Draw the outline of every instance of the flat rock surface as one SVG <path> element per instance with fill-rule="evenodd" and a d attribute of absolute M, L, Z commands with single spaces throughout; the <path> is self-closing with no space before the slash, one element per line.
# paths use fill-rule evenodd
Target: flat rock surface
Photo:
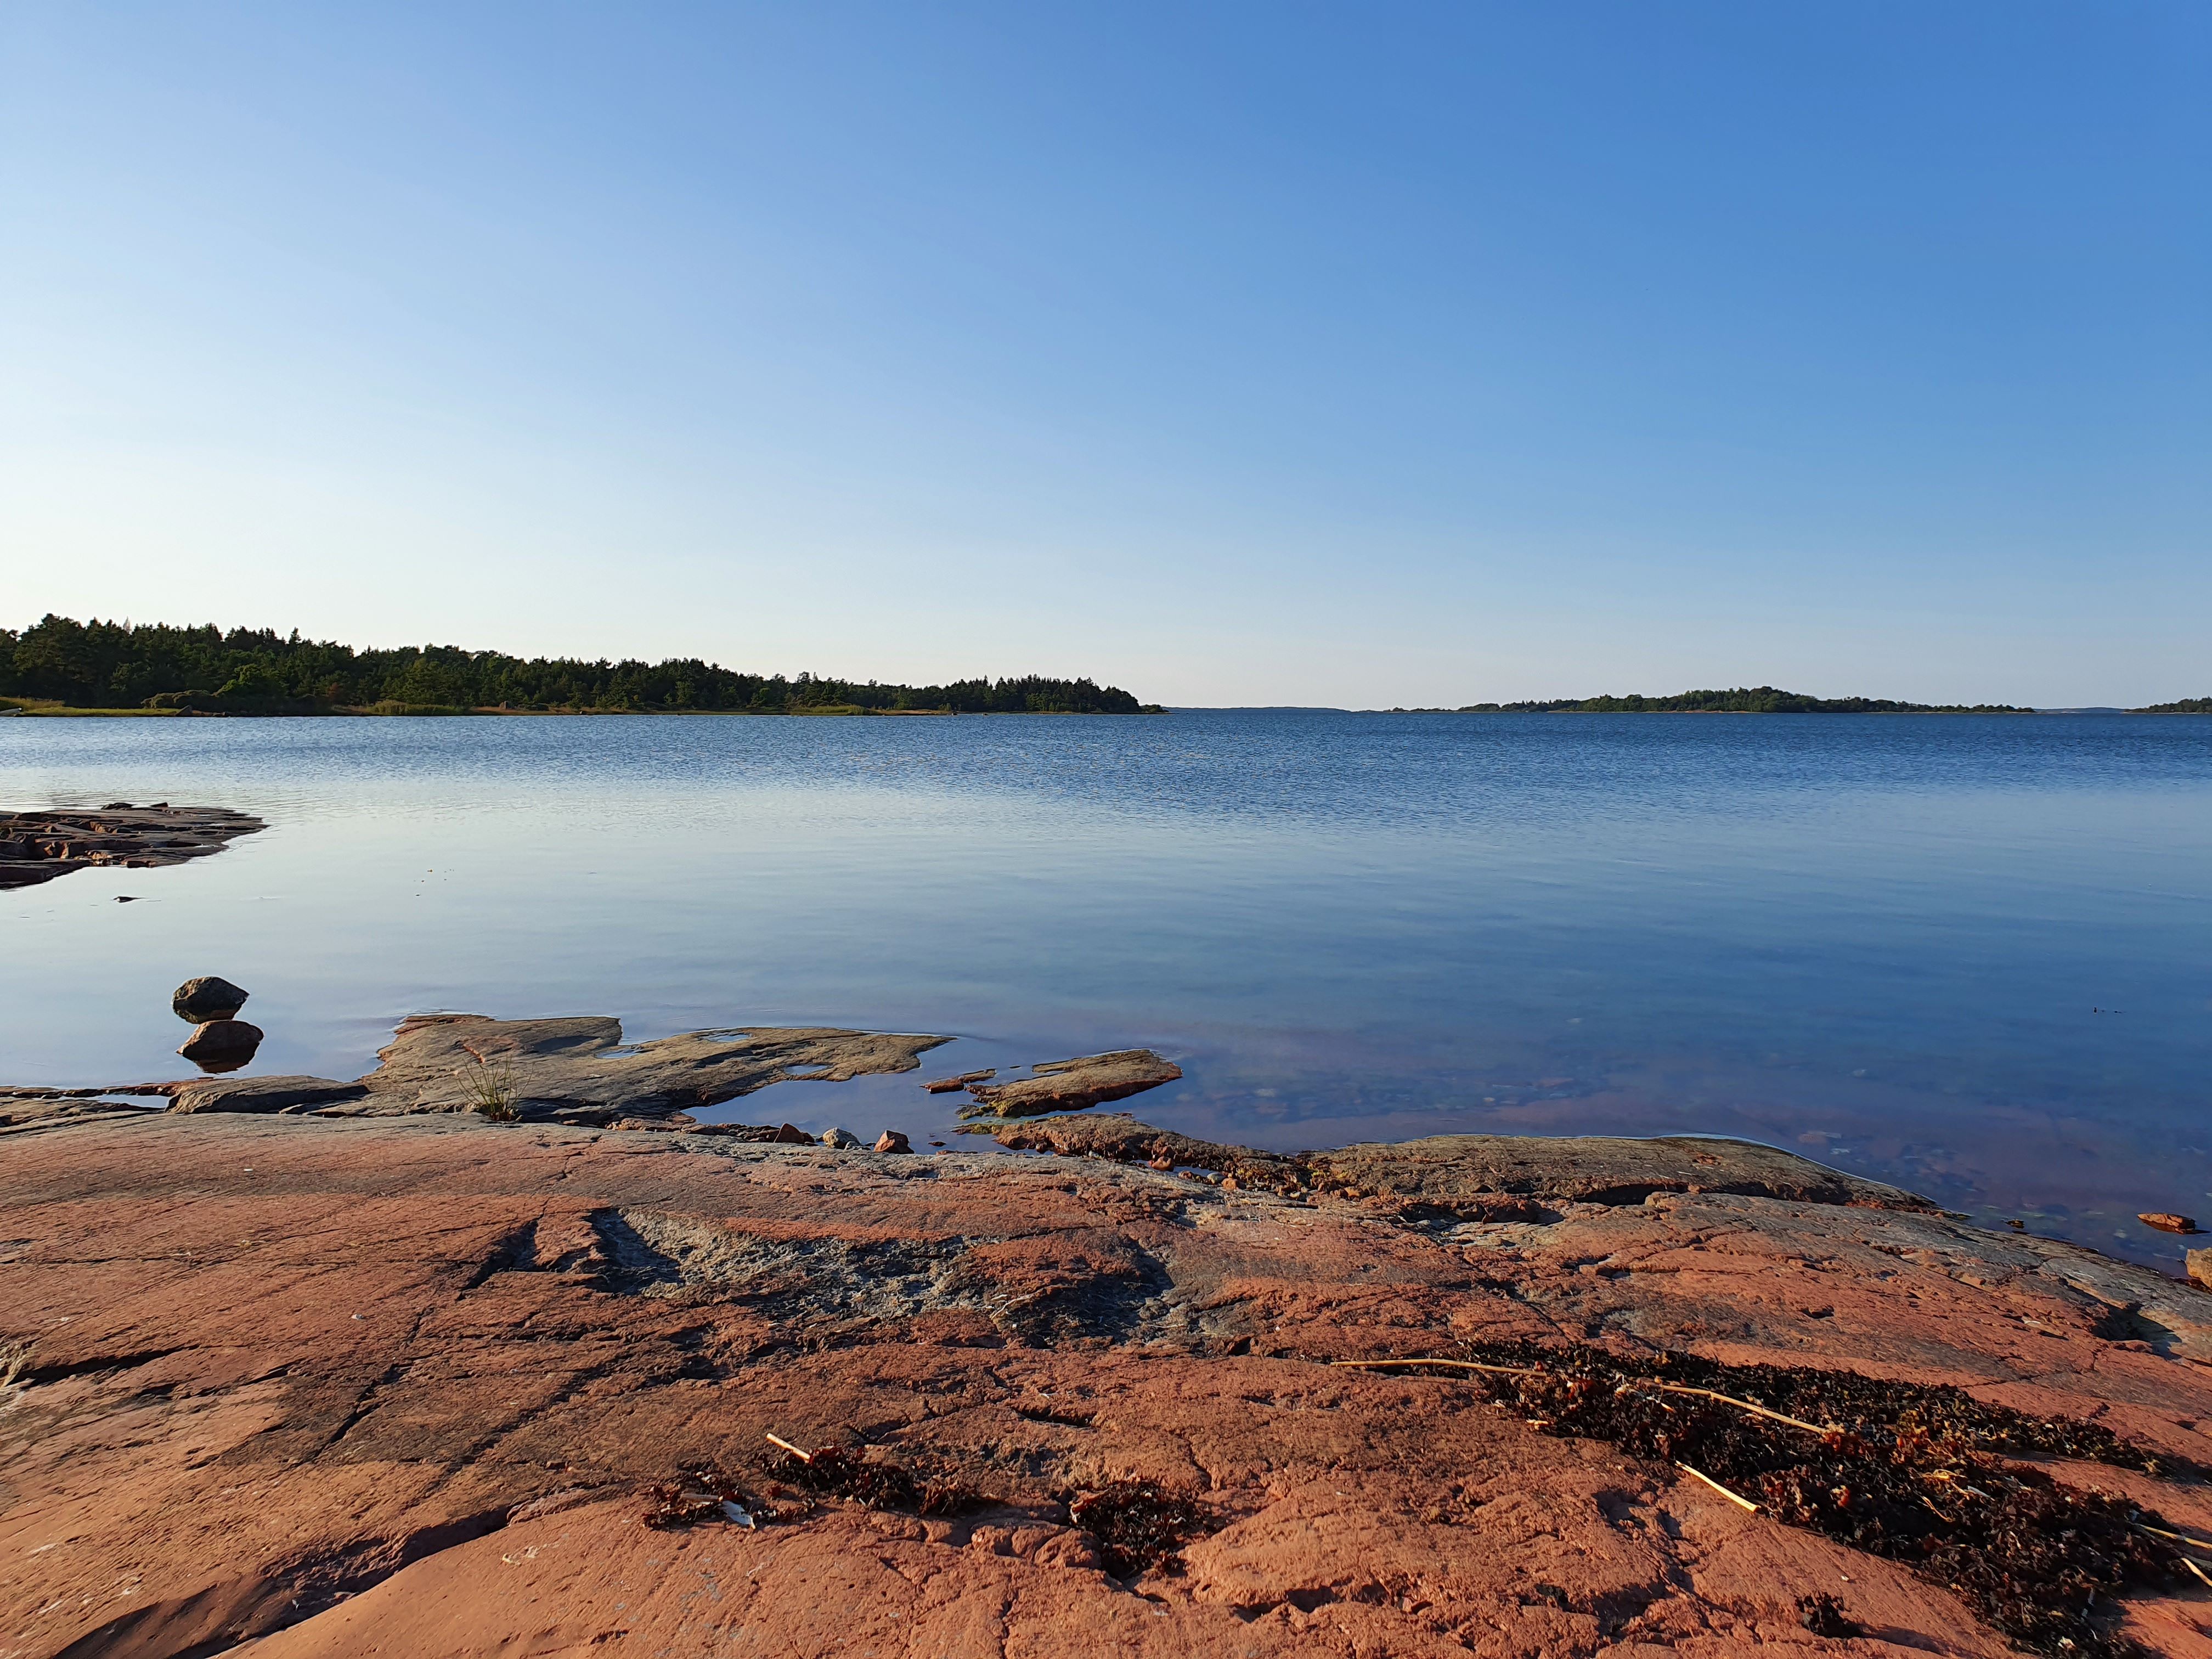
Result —
<path fill-rule="evenodd" d="M 1030 1067 L 1034 1076 L 1002 1084 L 969 1083 L 969 1091 L 989 1114 L 1006 1118 L 1079 1109 L 1122 1098 L 1182 1078 L 1182 1069 L 1149 1049 L 1130 1049 L 1038 1064 Z"/>
<path fill-rule="evenodd" d="M 1893 1187 L 1856 1177 L 1757 1143 L 1715 1138 L 1533 1137 L 1451 1135 L 1285 1155 L 1204 1142 L 1115 1115 L 1053 1117 L 987 1132 L 1006 1146 L 1218 1170 L 1259 1188 L 1334 1193 L 1480 1217 L 1535 1218 L 1547 1203 L 1636 1203 L 1656 1193 L 1723 1193 L 1894 1209 L 1934 1211 L 1931 1201 Z"/>
<path fill-rule="evenodd" d="M 41 1094 L 27 1091 L 12 1091 L 0 1097 L 0 1133 L 57 1120 L 118 1115 L 135 1112 L 142 1114 L 148 1109 L 94 1098 L 83 1094 Z"/>
<path fill-rule="evenodd" d="M 1589 1341 L 1951 1382 L 2027 1411 L 2088 1419 L 2170 1453 L 2212 1462 L 2205 1293 L 2039 1240 L 1995 1237 L 1923 1212 L 1706 1190 L 1588 1201 L 1586 1150 L 1528 1142 L 1511 1170 L 1540 1218 L 1472 1221 L 1400 1199 L 1287 1198 L 1093 1156 L 896 1156 L 443 1115 L 386 1119 L 167 1114 L 30 1123 L 0 1141 L 0 1337 L 30 1344 L 27 1369 L 0 1410 L 0 1652 L 177 1659 L 245 1642 L 255 1659 L 401 1654 L 1027 1656 L 1507 1656 L 1816 1654 L 1996 1656 L 2009 1650 L 1945 1589 L 1903 1568 L 1735 1507 L 1671 1466 L 1538 1432 L 1455 1379 L 1334 1369 L 1329 1360 L 1447 1353 L 1461 1338 Z M 770 1431 L 805 1448 L 851 1447 L 975 1487 L 988 1501 L 959 1516 L 886 1513 L 791 1492 L 760 1460 Z M 1162 1567 L 1118 1581 L 1065 1496 L 1143 1479 L 1195 1501 L 1206 1526 Z M 652 1529 L 653 1492 L 713 1462 L 778 1512 L 769 1525 Z M 2125 1633 L 2159 1654 L 2206 1654 L 2204 1594 L 2128 1600 Z M 2135 1492 L 2185 1528 L 2212 1526 L 2202 1491 L 2088 1465 L 2063 1474 Z M 1839 1645 L 1799 1625 L 1796 1597 L 1834 1593 L 1869 1633 Z"/>
<path fill-rule="evenodd" d="M 219 852 L 230 841 L 267 827 L 259 818 L 227 809 L 165 805 L 0 813 L 0 890 L 35 884 L 80 869 L 101 866 L 153 869 Z"/>
<path fill-rule="evenodd" d="M 509 1103 L 521 1117 L 605 1124 L 623 1116 L 649 1118 L 714 1104 L 790 1079 L 843 1082 L 860 1074 L 915 1070 L 921 1054 L 947 1040 L 943 1037 L 810 1028 L 749 1028 L 689 1033 L 625 1045 L 620 1020 L 609 1016 L 503 1021 L 471 1013 L 419 1017 L 403 1023 L 379 1055 L 380 1067 L 362 1079 L 365 1098 L 327 1109 L 334 1114 L 371 1116 L 475 1110 L 490 1091 Z"/>
<path fill-rule="evenodd" d="M 364 1097 L 368 1092 L 362 1084 L 305 1075 L 276 1075 L 212 1078 L 181 1085 L 175 1091 L 169 1110 L 180 1113 L 226 1112 L 246 1113 L 293 1111 Z"/>

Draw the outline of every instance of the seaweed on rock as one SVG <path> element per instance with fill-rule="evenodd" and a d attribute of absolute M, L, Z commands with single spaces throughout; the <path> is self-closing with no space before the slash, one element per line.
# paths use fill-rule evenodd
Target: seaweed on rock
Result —
<path fill-rule="evenodd" d="M 1992 1626 L 2024 1648 L 2060 1659 L 2135 1652 L 2100 1602 L 2130 1589 L 2167 1586 L 2185 1571 L 2179 1535 L 2155 1514 L 2124 1499 L 2077 1489 L 2008 1459 L 2039 1455 L 2094 1462 L 2168 1479 L 2202 1480 L 2203 1467 L 2131 1443 L 2093 1424 L 2039 1417 L 1982 1401 L 1956 1388 L 1880 1381 L 1845 1371 L 1724 1364 L 1678 1352 L 1643 1359 L 1592 1347 L 1551 1348 L 1521 1343 L 1469 1344 L 1457 1360 L 1389 1362 L 1395 1368 L 1427 1364 L 1471 1374 L 1475 1386 L 1547 1434 L 1604 1441 L 1637 1456 L 1674 1464 L 1747 1506 L 1873 1554 L 1896 1560 L 1954 1591 Z M 1841 1619 L 1839 1609 L 1803 1610 L 1811 1629 Z"/>
<path fill-rule="evenodd" d="M 866 1457 L 836 1446 L 825 1446 L 805 1455 L 783 1449 L 768 1455 L 766 1464 L 775 1476 L 817 1496 L 839 1498 L 877 1510 L 925 1516 L 951 1516 L 985 1505 L 991 1500 L 963 1482 L 920 1477 L 890 1461 Z"/>
<path fill-rule="evenodd" d="M 1096 1539 L 1106 1571 L 1114 1577 L 1127 1582 L 1168 1560 L 1187 1543 L 1218 1529 L 1223 1522 L 1189 1498 L 1169 1492 L 1150 1480 L 1126 1480 L 1111 1482 L 1098 1490 L 1063 1494 L 1072 1521 Z"/>

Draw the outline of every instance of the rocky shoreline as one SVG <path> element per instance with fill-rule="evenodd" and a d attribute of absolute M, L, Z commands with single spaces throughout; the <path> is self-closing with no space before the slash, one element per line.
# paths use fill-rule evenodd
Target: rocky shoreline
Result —
<path fill-rule="evenodd" d="M 167 1097 L 171 1111 L 382 1117 L 469 1111 L 498 1122 L 554 1121 L 602 1127 L 745 1134 L 751 1126 L 702 1126 L 689 1115 L 785 1081 L 838 1082 L 917 1069 L 921 1055 L 951 1039 L 927 1034 L 894 1034 L 830 1028 L 728 1027 L 626 1043 L 620 1020 L 609 1015 L 502 1021 L 475 1013 L 422 1014 L 401 1020 L 371 1072 L 351 1082 L 305 1074 L 230 1076 L 256 1050 L 264 1033 L 236 1018 L 249 994 L 222 979 L 199 978 L 178 988 L 173 1008 L 195 1030 L 178 1052 L 215 1076 L 102 1087 L 0 1086 L 0 1130 L 47 1116 L 113 1110 L 100 1096 Z M 1003 1119 L 1079 1110 L 1180 1079 L 1181 1068 L 1141 1048 L 1036 1064 L 1033 1077 L 989 1085 L 988 1072 L 923 1084 L 932 1094 L 964 1087 L 974 1098 L 962 1115 Z M 210 1044 L 210 1034 L 235 1030 L 238 1037 Z"/>
<path fill-rule="evenodd" d="M 412 1016 L 356 1080 L 225 1072 L 248 992 L 208 975 L 172 999 L 204 1077 L 107 1089 L 0 1088 L 0 1651 L 8 1659 L 599 1653 L 617 1641 L 673 1654 L 1093 1655 L 1721 1655 L 1741 1645 L 1942 1655 L 2212 1653 L 2212 1292 L 2057 1240 L 1977 1230 L 1915 1194 L 1741 1140 L 1452 1135 L 1285 1154 L 1206 1141 L 1093 1108 L 1180 1079 L 1173 1062 L 1138 1048 L 920 1081 L 976 1121 L 921 1157 L 905 1133 L 699 1121 L 692 1114 L 780 1083 L 914 1073 L 945 1037 L 820 1028 L 724 1028 L 629 1042 L 614 1017 Z"/>
<path fill-rule="evenodd" d="M 150 869 L 178 864 L 219 852 L 232 840 L 267 828 L 264 820 L 228 809 L 171 805 L 165 802 L 141 807 L 118 801 L 98 809 L 0 813 L 0 890 L 36 884 L 78 870 L 100 867 Z"/>
<path fill-rule="evenodd" d="M 1449 1138 L 1282 1157 L 1192 1140 L 1119 1116 L 994 1124 L 1006 1150 L 884 1155 L 696 1133 L 433 1110 L 381 1116 L 125 1110 L 126 1115 L 31 1115 L 0 1140 L 0 1325 L 15 1353 L 0 1419 L 0 1618 L 14 1655 L 585 1654 L 617 1642 L 668 1653 L 1553 1655 L 1735 1652 L 1744 1644 L 1850 1653 L 2205 1652 L 2208 1596 L 2159 1533 L 2212 1538 L 2212 1295 L 2081 1249 L 1966 1227 L 1905 1194 L 1745 1143 Z M 1847 1541 L 1762 1486 L 1747 1493 L 1588 1416 L 1587 1399 L 1695 1403 L 1631 1370 L 1694 1364 L 1742 1469 L 1814 1454 L 1790 1416 L 1741 1417 L 1791 1376 L 1839 1376 L 1869 1401 L 1838 1450 L 1965 1528 L 1983 1504 L 2004 1522 L 1946 1566 Z M 1915 1414 L 1955 1399 L 1949 1465 L 1899 1462 Z M 1533 1354 L 1509 1389 L 1474 1358 Z M 2010 1556 L 2066 1534 L 2047 1574 Z M 2011 1601 L 1973 1576 L 2000 1554 Z M 2032 1499 L 2068 1522 L 2013 1525 Z M 1602 1361 L 1602 1395 L 1571 1380 Z"/>

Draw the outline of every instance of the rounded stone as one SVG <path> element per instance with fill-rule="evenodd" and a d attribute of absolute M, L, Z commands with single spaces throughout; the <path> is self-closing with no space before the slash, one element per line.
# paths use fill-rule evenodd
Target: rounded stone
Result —
<path fill-rule="evenodd" d="M 234 1019 L 250 994 L 221 977 L 205 976 L 188 980 L 173 993 L 172 1006 L 179 1018 L 194 1024 Z"/>
<path fill-rule="evenodd" d="M 210 1019 L 199 1024 L 177 1052 L 206 1072 L 219 1073 L 238 1069 L 252 1060 L 264 1034 L 258 1028 L 241 1020 Z"/>

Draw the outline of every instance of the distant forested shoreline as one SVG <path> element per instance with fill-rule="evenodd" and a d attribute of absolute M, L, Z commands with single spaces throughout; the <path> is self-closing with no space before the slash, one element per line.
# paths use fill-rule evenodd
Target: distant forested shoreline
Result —
<path fill-rule="evenodd" d="M 368 650 L 270 630 L 75 621 L 51 614 L 20 633 L 0 628 L 0 701 L 67 709 L 248 714 L 615 712 L 761 714 L 1134 714 L 1161 712 L 1115 686 L 1035 676 L 916 686 L 739 672 L 696 659 L 645 662 L 518 657 L 440 645 Z"/>
<path fill-rule="evenodd" d="M 1455 712 L 1620 712 L 1917 714 L 2016 714 L 2038 712 L 2031 707 L 2000 704 L 1930 704 L 1865 697 L 1824 698 L 1763 686 L 1752 688 L 1692 690 L 1671 696 L 1605 696 L 1580 699 L 1480 703 L 1462 706 Z M 2124 711 L 2142 714 L 2212 714 L 2212 698 L 2197 698 Z"/>
<path fill-rule="evenodd" d="M 2029 713 L 2033 709 L 2002 704 L 1936 705 L 1865 697 L 1820 698 L 1767 686 L 1750 688 L 1691 690 L 1671 696 L 1605 696 L 1586 698 L 1467 705 L 1459 712 L 1648 712 L 1781 713 Z"/>

